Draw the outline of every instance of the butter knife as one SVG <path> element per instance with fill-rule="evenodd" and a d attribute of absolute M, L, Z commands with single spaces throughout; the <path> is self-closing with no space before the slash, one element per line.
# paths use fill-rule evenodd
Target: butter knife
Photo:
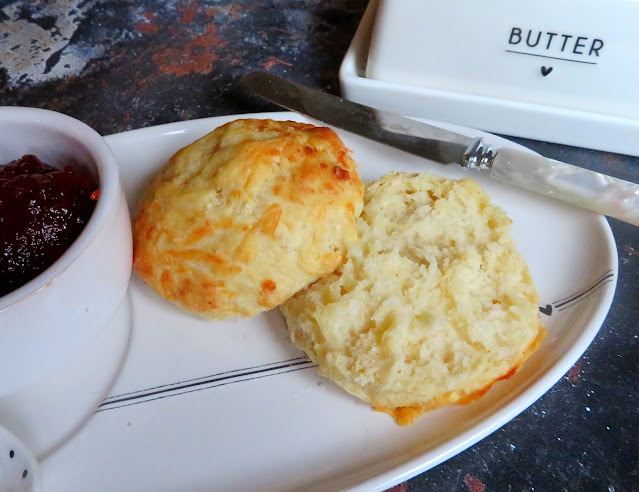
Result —
<path fill-rule="evenodd" d="M 531 153 L 506 147 L 494 149 L 480 138 L 469 137 L 415 120 L 372 108 L 325 93 L 265 72 L 253 72 L 243 76 L 243 83 L 256 94 L 279 105 L 333 126 L 443 164 L 458 163 L 466 170 L 477 170 L 488 174 L 492 178 L 605 215 L 639 226 L 639 185 Z"/>

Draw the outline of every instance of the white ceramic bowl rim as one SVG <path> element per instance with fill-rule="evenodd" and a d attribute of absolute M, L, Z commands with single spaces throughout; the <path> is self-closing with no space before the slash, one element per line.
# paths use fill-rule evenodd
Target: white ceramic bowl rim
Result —
<path fill-rule="evenodd" d="M 117 201 L 119 177 L 117 164 L 112 151 L 102 136 L 93 129 L 79 120 L 63 114 L 43 109 L 23 107 L 0 107 L 0 125 L 9 123 L 14 124 L 35 125 L 49 129 L 55 132 L 68 134 L 84 146 L 94 161 L 98 175 L 100 195 L 95 208 L 88 222 L 80 234 L 67 250 L 49 267 L 36 277 L 20 287 L 0 298 L 0 312 L 24 298 L 44 287 L 68 267 L 96 237 Z M 0 165 L 8 164 L 4 162 Z"/>

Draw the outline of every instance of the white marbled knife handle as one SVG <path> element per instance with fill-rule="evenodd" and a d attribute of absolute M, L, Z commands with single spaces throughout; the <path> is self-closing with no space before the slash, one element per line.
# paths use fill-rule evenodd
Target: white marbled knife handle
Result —
<path fill-rule="evenodd" d="M 544 157 L 539 155 L 507 148 L 502 148 L 497 150 L 490 168 L 490 177 L 551 197 L 639 226 L 639 185 Z"/>

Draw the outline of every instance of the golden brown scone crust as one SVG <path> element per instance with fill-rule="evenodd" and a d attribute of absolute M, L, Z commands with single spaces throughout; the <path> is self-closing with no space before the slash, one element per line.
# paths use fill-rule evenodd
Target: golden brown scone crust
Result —
<path fill-rule="evenodd" d="M 444 405 L 469 403 L 486 393 L 495 382 L 511 377 L 542 342 L 546 332 L 539 320 L 538 296 L 528 269 L 510 234 L 511 221 L 503 210 L 492 203 L 479 184 L 470 179 L 452 180 L 429 174 L 391 173 L 366 186 L 363 211 L 358 219 L 359 242 L 348 247 L 345 263 L 281 305 L 294 343 L 319 365 L 319 372 L 352 394 L 371 404 L 377 410 L 387 412 L 404 426 L 424 412 Z"/>
<path fill-rule="evenodd" d="M 289 121 L 245 119 L 226 124 L 177 152 L 157 176 L 153 178 L 141 201 L 137 215 L 133 221 L 134 267 L 143 280 L 157 293 L 188 311 L 213 319 L 251 316 L 279 305 L 296 292 L 333 270 L 341 263 L 346 246 L 357 240 L 355 219 L 361 213 L 363 187 L 350 152 L 332 129 Z"/>

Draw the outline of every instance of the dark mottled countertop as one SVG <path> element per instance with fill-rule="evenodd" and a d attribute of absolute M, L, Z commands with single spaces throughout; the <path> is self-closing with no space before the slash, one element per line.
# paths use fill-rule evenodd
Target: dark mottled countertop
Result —
<path fill-rule="evenodd" d="M 237 81 L 249 70 L 264 69 L 333 93 L 339 93 L 338 68 L 366 6 L 366 0 L 263 0 L 193 0 L 156 2 L 148 0 L 41 0 L 0 1 L 0 104 L 40 107 L 62 112 L 84 121 L 103 135 L 175 121 L 219 115 L 278 109 L 246 94 Z M 400 486 L 396 490 L 487 491 L 557 491 L 594 490 L 614 492 L 639 490 L 639 229 L 616 220 L 610 220 L 619 253 L 619 280 L 613 307 L 594 342 L 573 368 L 547 394 L 512 421 L 470 449 Z M 639 158 L 520 139 L 514 139 L 545 155 L 627 179 L 639 182 Z"/>

